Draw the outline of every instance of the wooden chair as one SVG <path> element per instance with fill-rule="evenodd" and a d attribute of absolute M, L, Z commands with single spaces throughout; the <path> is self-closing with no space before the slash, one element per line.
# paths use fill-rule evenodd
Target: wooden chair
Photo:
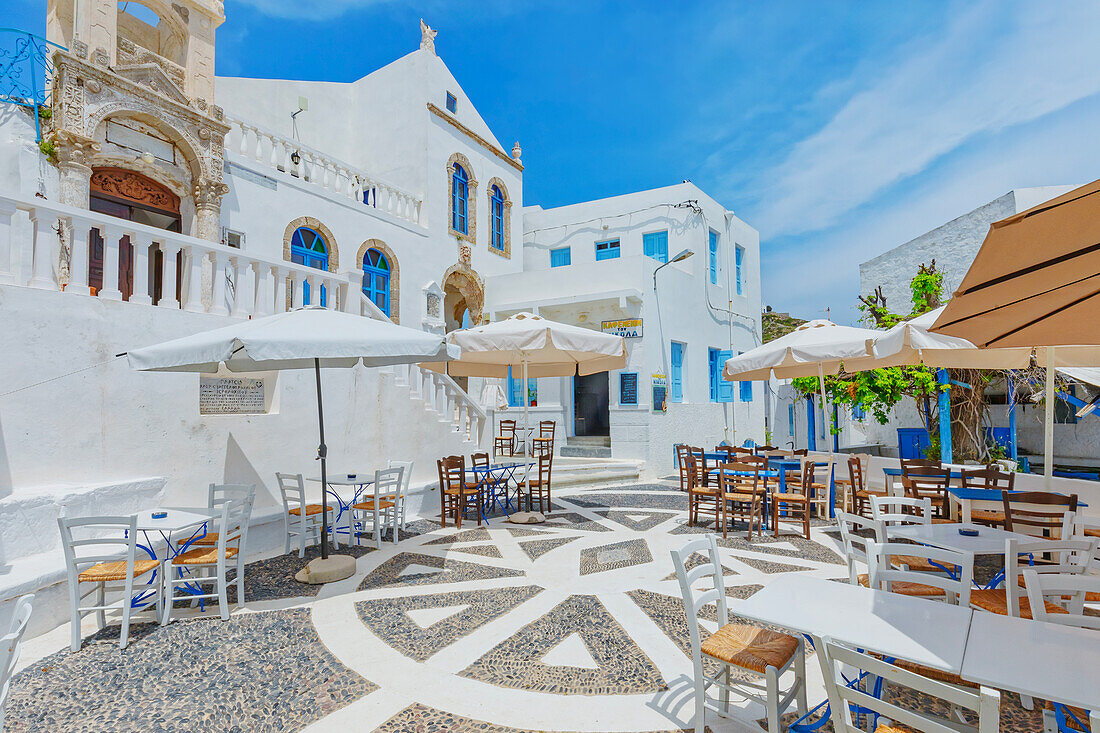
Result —
<path fill-rule="evenodd" d="M 58 517 L 67 570 L 70 599 L 71 652 L 78 652 L 81 646 L 81 618 L 95 611 L 100 630 L 106 625 L 106 610 L 121 610 L 120 648 L 125 649 L 128 641 L 131 612 L 155 608 L 157 620 L 161 618 L 163 598 L 160 579 L 135 586 L 135 579 L 158 570 L 161 563 L 155 559 L 137 559 L 135 555 L 137 536 L 137 515 L 76 518 Z M 108 591 L 116 592 L 122 590 L 120 600 L 109 603 L 105 599 Z M 94 592 L 96 597 L 91 605 L 80 604 Z M 91 589 L 81 595 L 80 583 L 92 585 Z"/>
<path fill-rule="evenodd" d="M 868 543 L 867 548 L 870 588 L 891 591 L 894 583 L 922 584 L 939 588 L 945 600 L 952 604 L 966 606 L 971 602 L 974 558 L 972 553 L 924 545 L 889 542 L 883 543 Z M 954 576 L 944 573 L 932 573 L 914 569 L 909 561 L 918 557 L 920 565 L 941 568 L 955 567 Z"/>
<path fill-rule="evenodd" d="M 501 433 L 494 438 L 494 454 L 503 456 L 506 449 L 508 457 L 515 455 L 516 421 L 510 419 L 499 421 L 499 432 Z"/>
<path fill-rule="evenodd" d="M 26 594 L 17 599 L 10 621 L 7 633 L 0 637 L 0 731 L 4 730 L 4 713 L 6 701 L 10 690 L 10 682 L 15 673 L 15 669 L 20 657 L 22 641 L 31 617 L 33 608 L 34 594 Z"/>
<path fill-rule="evenodd" d="M 942 733 L 963 730 L 974 730 L 978 733 L 998 733 L 1000 717 L 1000 694 L 997 690 L 984 687 L 972 690 L 912 671 L 913 666 L 901 662 L 889 663 L 882 658 L 833 641 L 825 636 L 818 645 L 817 654 L 828 698 L 831 719 L 835 733 L 866 733 L 854 711 L 866 710 L 890 720 L 893 724 L 879 723 L 875 733 L 901 733 L 909 730 Z M 891 685 L 906 688 L 936 699 L 932 709 L 947 707 L 952 715 L 951 719 L 942 718 L 927 712 L 925 706 L 917 711 L 899 706 L 913 700 L 915 696 L 903 696 L 901 702 L 887 701 L 886 695 L 872 696 L 864 690 L 846 683 L 846 676 L 858 678 L 865 675 Z M 962 709 L 977 713 L 977 729 L 960 725 L 958 721 L 963 720 Z"/>
<path fill-rule="evenodd" d="M 761 536 L 763 532 L 764 508 L 764 494 L 766 490 L 761 484 L 761 463 L 732 462 L 719 465 L 719 492 L 721 499 L 722 519 L 721 523 L 723 539 L 727 536 L 728 522 L 729 518 L 740 518 L 748 524 L 747 538 L 751 541 L 754 525 Z M 727 475 L 725 471 L 734 471 L 751 472 L 748 476 Z"/>
<path fill-rule="evenodd" d="M 471 453 L 471 467 L 476 468 L 488 468 L 490 465 L 490 457 L 487 452 Z"/>
<path fill-rule="evenodd" d="M 686 459 L 687 465 L 689 525 L 697 524 L 700 510 L 712 512 L 716 530 L 722 524 L 721 479 L 716 486 L 703 486 L 700 480 L 700 471 L 697 457 L 689 454 Z"/>
<path fill-rule="evenodd" d="M 1009 491 L 1013 490 L 1015 474 L 1002 470 L 996 464 L 977 469 L 965 469 L 961 471 L 961 485 L 965 488 Z M 971 522 L 992 527 L 1004 527 L 1004 511 L 983 509 L 971 509 Z"/>
<path fill-rule="evenodd" d="M 690 447 L 684 444 L 678 444 L 675 446 L 677 461 L 677 466 L 680 484 L 680 490 L 684 492 L 688 492 L 689 483 L 693 470 L 688 461 L 690 454 Z"/>
<path fill-rule="evenodd" d="M 710 485 L 710 480 L 704 450 L 700 447 L 688 446 L 689 453 L 695 461 L 696 481 L 697 486 L 703 486 L 705 487 Z"/>
<path fill-rule="evenodd" d="M 778 446 L 763 445 L 756 446 L 754 451 L 756 455 L 760 455 L 778 450 Z"/>
<path fill-rule="evenodd" d="M 556 423 L 552 420 L 544 420 L 539 422 L 539 436 L 532 438 L 532 452 L 534 456 L 546 454 L 553 454 L 555 439 Z"/>
<path fill-rule="evenodd" d="M 1086 539 L 1049 540 L 1042 539 L 1026 542 L 1013 538 L 1006 541 L 1004 584 L 1002 588 L 973 590 L 969 603 L 975 608 L 1002 615 L 1033 619 L 1033 608 L 1025 594 L 1021 580 L 1024 570 L 1031 570 L 1038 574 L 1083 575 L 1087 570 L 1097 543 L 1096 538 Z M 1065 614 L 1067 610 L 1056 603 L 1048 601 L 1045 607 L 1046 614 Z"/>
<path fill-rule="evenodd" d="M 304 558 L 307 544 L 320 543 L 322 524 L 323 505 L 319 503 L 306 503 L 303 474 L 290 474 L 276 473 L 284 510 L 283 515 L 286 538 L 284 554 L 290 552 L 292 538 L 297 538 L 299 547 L 299 557 Z M 335 508 L 330 506 L 329 511 L 330 516 L 329 527 L 333 527 L 332 520 Z"/>
<path fill-rule="evenodd" d="M 811 487 L 814 483 L 815 462 L 807 460 L 803 464 L 801 475 L 796 487 L 792 487 L 788 482 L 787 492 L 774 491 L 770 494 L 774 536 L 778 537 L 780 532 L 779 517 L 781 511 L 800 515 L 803 529 L 803 535 L 806 539 L 810 539 L 810 517 L 812 504 L 807 487 Z"/>
<path fill-rule="evenodd" d="M 867 548 L 870 543 L 885 543 L 885 532 L 882 523 L 849 513 L 839 512 L 837 516 L 849 577 L 849 583 L 871 588 L 869 573 L 858 573 L 857 562 L 870 566 Z M 894 581 L 891 585 L 891 591 L 898 594 L 919 597 L 941 599 L 945 598 L 946 593 L 943 588 L 919 582 L 905 581 Z M 872 533 L 869 537 L 857 533 L 861 531 Z"/>
<path fill-rule="evenodd" d="M 932 519 L 933 523 L 946 522 L 951 522 L 950 509 L 948 490 L 950 483 L 950 471 L 936 468 L 916 467 L 901 475 L 905 495 L 914 498 L 930 498 L 933 510 Z"/>
<path fill-rule="evenodd" d="M 463 515 L 472 502 L 476 502 L 478 525 L 482 522 L 483 499 L 480 481 L 466 482 L 465 459 L 460 454 L 446 457 L 437 461 L 437 468 L 439 477 L 441 508 L 441 525 L 445 528 L 448 514 L 452 515 L 456 527 L 461 529 Z"/>
<path fill-rule="evenodd" d="M 536 478 L 532 478 L 529 472 L 526 479 L 519 483 L 517 505 L 526 495 L 528 511 L 533 511 L 534 499 L 538 498 L 539 512 L 548 512 L 551 506 L 550 497 L 551 488 L 552 456 L 544 454 L 537 457 Z"/>
<path fill-rule="evenodd" d="M 809 491 L 811 506 L 817 510 L 819 517 L 828 517 L 830 498 L 834 481 L 836 464 L 838 457 L 834 454 L 814 454 L 803 459 L 804 461 L 809 460 L 816 464 L 824 463 L 824 466 L 815 465 L 815 480 Z"/>
<path fill-rule="evenodd" d="M 217 543 L 213 547 L 201 546 L 181 552 L 174 557 L 165 559 L 163 565 L 163 577 L 165 602 L 160 624 L 167 625 L 170 621 L 174 605 L 177 600 L 216 599 L 219 605 L 219 614 L 223 621 L 230 618 L 227 591 L 230 582 L 227 574 L 232 564 L 236 574 L 234 581 L 236 585 L 238 606 L 244 603 L 244 556 L 242 550 L 245 545 L 247 530 L 247 514 L 251 509 L 246 499 L 232 499 L 222 503 Z M 213 585 L 208 593 L 195 593 L 205 582 Z M 179 586 L 186 586 L 187 590 L 178 597 L 173 591 Z"/>
<path fill-rule="evenodd" d="M 860 456 L 851 456 L 848 460 L 849 479 L 852 503 L 854 513 L 865 517 L 870 516 L 870 501 L 872 496 L 887 496 L 887 492 L 869 489 L 867 485 L 867 465 Z"/>
<path fill-rule="evenodd" d="M 1002 498 L 1004 510 L 1004 524 L 1007 531 L 1047 538 L 1060 538 L 1067 523 L 1067 512 L 1076 512 L 1078 507 L 1078 498 L 1077 494 L 1067 495 L 1050 492 L 1018 492 L 1013 494 L 1003 493 Z"/>
<path fill-rule="evenodd" d="M 903 475 L 911 469 L 929 468 L 942 469 L 942 463 L 938 460 L 921 458 L 917 459 L 903 459 L 899 461 Z"/>
<path fill-rule="evenodd" d="M 730 694 L 749 698 L 765 707 L 768 731 L 780 731 L 780 716 L 794 703 L 800 716 L 806 713 L 806 682 L 803 638 L 746 624 L 731 623 L 715 534 L 710 534 L 703 538 L 694 540 L 671 552 L 685 607 L 693 667 L 695 708 L 694 729 L 696 733 L 704 733 L 706 712 L 711 711 L 724 718 L 732 718 Z M 698 617 L 705 606 L 717 605 L 718 630 L 703 640 Z M 709 561 L 688 571 L 685 564 L 698 551 L 708 556 Z M 793 671 L 790 687 L 782 689 L 778 681 L 789 670 Z M 715 676 L 707 676 L 707 668 L 714 663 L 720 666 Z M 707 694 L 711 687 L 721 691 L 718 698 Z M 705 579 L 705 590 L 697 591 L 701 579 Z"/>

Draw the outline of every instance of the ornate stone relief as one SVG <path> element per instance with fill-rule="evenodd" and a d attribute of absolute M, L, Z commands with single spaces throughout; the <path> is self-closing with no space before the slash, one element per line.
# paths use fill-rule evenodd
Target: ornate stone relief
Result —
<path fill-rule="evenodd" d="M 91 177 L 91 190 L 146 205 L 160 210 L 179 213 L 180 198 L 166 187 L 132 171 L 116 168 L 96 168 Z"/>

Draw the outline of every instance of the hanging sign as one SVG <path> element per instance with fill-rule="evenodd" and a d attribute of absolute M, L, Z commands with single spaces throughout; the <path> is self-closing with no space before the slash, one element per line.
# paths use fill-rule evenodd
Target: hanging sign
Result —
<path fill-rule="evenodd" d="M 616 320 L 601 321 L 601 332 L 620 336 L 627 339 L 636 338 L 641 338 L 643 335 L 643 318 Z"/>
<path fill-rule="evenodd" d="M 656 373 L 652 375 L 652 408 L 653 412 L 666 412 L 667 408 L 667 380 L 665 375 Z"/>

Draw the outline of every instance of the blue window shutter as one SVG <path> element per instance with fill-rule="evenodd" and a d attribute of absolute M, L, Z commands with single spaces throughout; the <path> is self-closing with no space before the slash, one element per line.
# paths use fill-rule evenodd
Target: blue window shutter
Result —
<path fill-rule="evenodd" d="M 718 382 L 720 378 L 719 355 L 720 351 L 711 347 L 708 351 L 708 371 L 709 377 L 710 399 L 713 402 L 717 402 L 719 389 Z"/>
<path fill-rule="evenodd" d="M 513 407 L 519 407 L 523 406 L 523 396 L 522 389 L 523 379 L 518 379 L 513 377 L 511 367 L 509 367 L 508 374 L 508 393 L 509 405 Z"/>
<path fill-rule="evenodd" d="M 709 236 L 709 279 L 712 284 L 717 284 L 718 280 L 718 235 L 715 231 L 710 231 Z"/>
<path fill-rule="evenodd" d="M 788 436 L 793 438 L 795 427 L 795 413 L 794 404 L 788 404 Z"/>
<path fill-rule="evenodd" d="M 727 380 L 722 377 L 725 363 L 733 356 L 733 352 L 728 350 L 718 352 L 718 359 L 716 379 L 717 391 L 717 401 L 723 403 L 731 403 L 734 401 L 733 388 L 733 382 Z"/>
<path fill-rule="evenodd" d="M 739 295 L 743 294 L 743 284 L 742 271 L 744 248 L 738 246 L 736 249 L 736 293 Z"/>
<path fill-rule="evenodd" d="M 663 263 L 667 263 L 668 259 L 668 233 L 666 231 L 643 234 L 643 253 L 647 256 L 651 257 Z"/>
<path fill-rule="evenodd" d="M 674 402 L 683 402 L 683 381 L 682 376 L 683 354 L 683 344 L 678 342 L 672 342 L 671 347 L 671 361 L 669 389 L 669 401 Z"/>
<path fill-rule="evenodd" d="M 620 258 L 620 244 L 618 240 L 612 240 L 608 241 L 595 243 L 595 258 L 597 261 Z"/>
<path fill-rule="evenodd" d="M 550 251 L 550 266 L 553 267 L 567 266 L 571 264 L 571 247 L 564 247 L 556 249 Z"/>
<path fill-rule="evenodd" d="M 750 381 L 740 381 L 740 400 L 743 402 L 752 402 L 753 398 L 753 391 L 752 387 L 753 383 Z"/>

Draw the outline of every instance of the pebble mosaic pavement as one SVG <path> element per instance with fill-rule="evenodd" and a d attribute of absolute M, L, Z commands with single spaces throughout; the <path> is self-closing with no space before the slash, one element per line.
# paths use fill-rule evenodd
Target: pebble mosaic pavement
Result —
<path fill-rule="evenodd" d="M 690 729 L 693 723 L 686 620 L 669 552 L 708 528 L 686 526 L 686 498 L 671 481 L 644 484 L 556 491 L 548 523 L 528 527 L 511 525 L 494 516 L 486 526 L 442 527 L 434 519 L 411 520 L 398 543 L 339 550 L 358 559 L 354 578 L 321 588 L 297 584 L 289 576 L 316 554 L 279 556 L 248 564 L 245 581 L 248 604 L 223 623 L 213 603 L 201 619 L 176 621 L 166 628 L 138 622 L 127 650 L 118 650 L 116 625 L 88 637 L 76 655 L 64 649 L 31 661 L 13 680 L 6 731 L 239 730 L 359 730 L 386 733 L 513 733 L 536 731 L 603 731 L 658 733 Z M 791 531 L 746 540 L 743 531 L 719 540 L 730 610 L 783 572 L 830 579 L 846 577 L 835 532 L 815 520 L 809 541 Z M 1022 709 L 1014 696 L 1004 695 L 1001 731 L 1036 731 L 1037 716 Z M 715 733 L 757 729 L 761 708 L 742 704 L 739 724 L 708 720 Z M 714 630 L 714 605 L 702 610 L 702 626 Z M 822 697 L 819 684 L 810 699 Z"/>

